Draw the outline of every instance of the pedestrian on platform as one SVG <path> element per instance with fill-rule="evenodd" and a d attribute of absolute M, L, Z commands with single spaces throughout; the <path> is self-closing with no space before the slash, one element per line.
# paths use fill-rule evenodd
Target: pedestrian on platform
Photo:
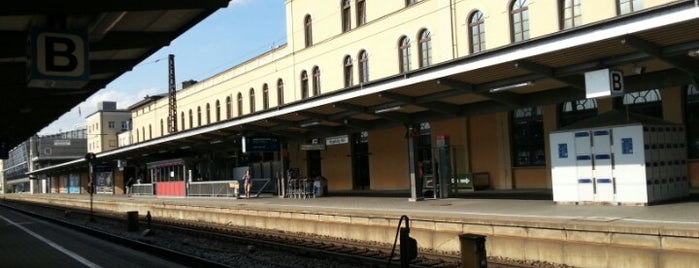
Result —
<path fill-rule="evenodd" d="M 134 178 L 130 176 L 126 183 L 126 195 L 130 197 L 132 193 L 132 186 L 134 182 Z"/>
<path fill-rule="evenodd" d="M 250 193 L 252 186 L 252 181 L 250 175 L 249 169 L 246 169 L 244 176 L 243 174 L 243 178 L 245 193 L 246 199 L 249 199 L 250 197 Z"/>

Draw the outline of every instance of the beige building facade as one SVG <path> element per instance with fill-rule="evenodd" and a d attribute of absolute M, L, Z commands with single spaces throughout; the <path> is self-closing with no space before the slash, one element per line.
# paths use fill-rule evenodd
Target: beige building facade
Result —
<path fill-rule="evenodd" d="M 177 133 L 168 132 L 169 101 L 167 97 L 152 98 L 130 108 L 133 120 L 132 141 L 137 144 L 191 132 L 227 129 L 227 133 L 275 135 L 284 137 L 285 148 L 282 153 L 288 166 L 307 176 L 320 174 L 327 178 L 330 190 L 409 190 L 418 165 L 423 165 L 427 176 L 435 176 L 442 170 L 452 173 L 488 173 L 490 187 L 496 189 L 551 188 L 548 133 L 573 122 L 612 110 L 626 109 L 687 126 L 689 147 L 699 141 L 692 111 L 697 92 L 688 82 L 679 80 L 643 88 L 636 83 L 628 83 L 634 88 L 622 98 L 585 99 L 579 76 L 563 77 L 558 74 L 597 60 L 613 62 L 612 52 L 596 55 L 593 48 L 583 52 L 585 59 L 565 65 L 557 60 L 578 57 L 572 44 L 605 43 L 604 39 L 586 41 L 576 35 L 597 27 L 609 31 L 637 19 L 640 27 L 655 28 L 639 24 L 652 20 L 650 13 L 693 2 L 670 0 L 546 0 L 450 1 L 444 0 L 382 1 L 360 0 L 332 1 L 286 0 L 287 43 L 207 79 L 177 91 Z M 644 74 L 668 69 L 668 65 L 637 56 L 638 60 L 600 64 L 615 64 L 628 75 L 640 80 Z M 572 85 L 571 93 L 562 93 L 551 98 L 561 101 L 528 101 L 526 106 L 518 105 L 527 96 L 557 88 L 563 84 Z M 689 180 L 695 185 L 699 184 L 699 155 L 689 148 Z M 555 51 L 553 43 L 566 52 L 531 63 L 539 51 Z M 109 140 L 94 144 L 93 152 L 106 151 Z M 451 63 L 463 63 L 462 74 L 451 72 Z M 454 84 L 462 85 L 464 94 L 456 94 Z M 98 121 L 88 117 L 89 138 L 91 125 Z M 530 81 L 513 83 L 528 77 L 534 77 Z M 492 67 L 512 61 L 506 67 Z M 689 61 L 697 59 L 684 52 Z M 453 83 L 454 77 L 460 78 L 460 83 Z M 239 151 L 239 146 L 228 150 Z"/>
<path fill-rule="evenodd" d="M 88 152 L 97 153 L 112 150 L 118 148 L 118 140 L 117 135 L 121 133 L 130 131 L 131 117 L 130 111 L 117 109 L 116 102 L 101 102 L 98 106 L 98 110 L 86 117 Z"/>

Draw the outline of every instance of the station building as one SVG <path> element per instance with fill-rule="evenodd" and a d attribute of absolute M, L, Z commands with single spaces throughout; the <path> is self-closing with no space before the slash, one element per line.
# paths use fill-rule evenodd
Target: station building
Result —
<path fill-rule="evenodd" d="M 211 77 L 176 91 L 174 99 L 165 95 L 147 99 L 130 107 L 133 125 L 128 144 L 96 155 L 107 165 L 125 159 L 138 170 L 148 170 L 147 163 L 184 159 L 174 162 L 180 179 L 225 180 L 235 178 L 240 167 L 252 167 L 254 176 L 277 180 L 290 176 L 324 176 L 330 191 L 381 190 L 411 191 L 412 198 L 420 198 L 430 179 L 440 181 L 442 186 L 463 175 L 473 183 L 473 174 L 483 174 L 485 187 L 499 189 L 552 188 L 550 133 L 571 124 L 612 111 L 646 116 L 684 126 L 686 134 L 687 183 L 699 186 L 699 91 L 696 86 L 699 75 L 699 8 L 696 1 L 668 0 L 587 0 L 441 1 L 435 0 L 377 1 L 355 0 L 332 1 L 286 0 L 287 43 Z M 622 86 L 612 93 L 591 97 L 590 92 L 602 90 L 589 87 L 588 75 L 601 69 L 622 73 Z M 81 160 L 36 171 L 53 176 L 72 165 L 86 164 Z M 441 188 L 441 195 L 446 198 L 453 189 Z M 143 171 L 144 181 L 153 174 Z"/>

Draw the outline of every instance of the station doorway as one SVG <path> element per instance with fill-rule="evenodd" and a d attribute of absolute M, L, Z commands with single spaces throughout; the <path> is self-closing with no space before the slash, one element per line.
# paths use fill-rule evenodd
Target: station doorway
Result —
<path fill-rule="evenodd" d="M 351 150 L 352 162 L 353 190 L 369 190 L 370 188 L 369 156 L 368 135 L 368 131 L 363 131 L 359 133 L 355 133 L 351 135 Z"/>
<path fill-rule="evenodd" d="M 310 178 L 314 178 L 317 176 L 322 175 L 321 164 L 321 151 L 319 150 L 308 150 L 310 151 L 306 151 L 307 174 L 306 175 Z"/>

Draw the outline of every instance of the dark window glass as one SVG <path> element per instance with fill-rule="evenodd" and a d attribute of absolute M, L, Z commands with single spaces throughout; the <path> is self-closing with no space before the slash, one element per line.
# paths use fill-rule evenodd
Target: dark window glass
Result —
<path fill-rule="evenodd" d="M 356 17 L 357 22 L 357 26 L 360 26 L 366 23 L 366 9 L 365 0 L 357 0 L 356 3 L 356 13 L 357 19 Z"/>
<path fill-rule="evenodd" d="M 319 68 L 320 67 L 315 66 L 313 69 L 313 85 L 312 83 L 313 91 L 313 96 L 317 96 L 320 95 L 321 91 L 321 74 Z"/>
<path fill-rule="evenodd" d="M 238 116 L 242 116 L 243 114 L 243 100 L 242 93 L 239 92 L 237 96 L 237 106 Z"/>
<path fill-rule="evenodd" d="M 197 124 L 198 122 L 197 126 L 201 126 L 202 122 L 202 114 L 201 107 L 198 107 L 197 110 Z"/>
<path fill-rule="evenodd" d="M 529 39 L 529 26 L 528 5 L 527 0 L 514 0 L 512 3 L 510 12 L 511 16 L 511 26 L 512 42 L 518 42 L 523 41 Z"/>
<path fill-rule="evenodd" d="M 481 51 L 485 49 L 485 37 L 484 16 L 481 11 L 475 11 L 471 16 L 469 20 L 470 51 L 472 53 L 476 53 Z"/>
<path fill-rule="evenodd" d="M 559 127 L 565 126 L 587 118 L 593 117 L 597 115 L 597 104 L 595 99 L 583 99 L 585 100 L 569 101 L 564 103 L 560 105 Z"/>
<path fill-rule="evenodd" d="M 215 107 L 216 111 L 215 110 L 216 116 L 215 115 L 216 122 L 220 121 L 221 117 L 220 118 L 221 112 L 221 108 L 219 99 L 218 101 L 217 99 L 215 105 L 217 106 Z"/>
<path fill-rule="evenodd" d="M 517 109 L 512 114 L 512 131 L 513 165 L 518 167 L 529 166 L 541 166 L 545 165 L 545 154 L 542 107 L 530 107 Z"/>
<path fill-rule="evenodd" d="M 345 32 L 349 31 L 351 28 L 351 9 L 350 5 L 351 1 L 349 0 L 343 0 L 341 1 L 342 15 L 342 31 Z"/>
<path fill-rule="evenodd" d="M 346 56 L 343 61 L 344 71 L 344 85 L 345 87 L 349 87 L 353 85 L 353 66 L 352 59 L 350 56 Z"/>
<path fill-rule="evenodd" d="M 206 124 L 210 124 L 211 120 L 210 122 L 210 105 L 208 102 L 206 105 Z"/>
<path fill-rule="evenodd" d="M 254 88 L 250 88 L 249 93 L 250 111 L 250 113 L 252 113 L 256 111 L 255 102 L 255 93 Z"/>
<path fill-rule="evenodd" d="M 306 71 L 305 70 L 301 72 L 301 95 L 301 99 L 305 99 L 308 98 L 308 76 Z"/>
<path fill-rule="evenodd" d="M 306 15 L 305 19 L 304 20 L 304 36 L 305 46 L 308 47 L 312 45 L 313 44 L 312 35 L 312 20 L 310 15 Z"/>
<path fill-rule="evenodd" d="M 360 83 L 365 83 L 369 81 L 369 73 L 368 56 L 367 52 L 365 50 L 361 50 L 359 54 L 359 77 Z"/>
<path fill-rule="evenodd" d="M 431 50 L 432 47 L 431 42 L 431 35 L 429 30 L 425 29 L 420 32 L 419 37 L 419 51 L 420 67 L 426 67 L 431 65 L 431 57 L 432 59 Z"/>
<path fill-rule="evenodd" d="M 265 83 L 263 86 L 263 109 L 265 110 L 269 108 L 269 92 L 268 85 Z"/>
<path fill-rule="evenodd" d="M 283 81 L 280 77 L 277 82 L 277 93 L 278 105 L 280 106 L 284 104 L 284 86 Z"/>
<path fill-rule="evenodd" d="M 193 128 L 193 112 L 190 108 L 189 113 L 189 127 L 190 129 Z"/>
<path fill-rule="evenodd" d="M 559 0 L 559 7 L 561 15 L 560 14 L 561 20 L 561 29 L 567 29 L 575 27 L 581 25 L 581 0 Z"/>
<path fill-rule="evenodd" d="M 410 69 L 410 41 L 408 37 L 404 36 L 403 37 L 399 39 L 399 70 L 401 73 L 408 72 Z"/>
<path fill-rule="evenodd" d="M 622 100 L 622 107 L 630 112 L 658 118 L 663 118 L 662 106 L 660 93 L 658 89 L 654 89 L 652 90 L 647 90 L 636 92 L 626 93 L 623 98 L 617 98 L 616 100 Z"/>
<path fill-rule="evenodd" d="M 226 113 L 226 118 L 229 119 L 231 118 L 232 114 L 232 103 L 231 96 L 227 96 L 226 99 L 226 104 L 227 108 Z"/>

